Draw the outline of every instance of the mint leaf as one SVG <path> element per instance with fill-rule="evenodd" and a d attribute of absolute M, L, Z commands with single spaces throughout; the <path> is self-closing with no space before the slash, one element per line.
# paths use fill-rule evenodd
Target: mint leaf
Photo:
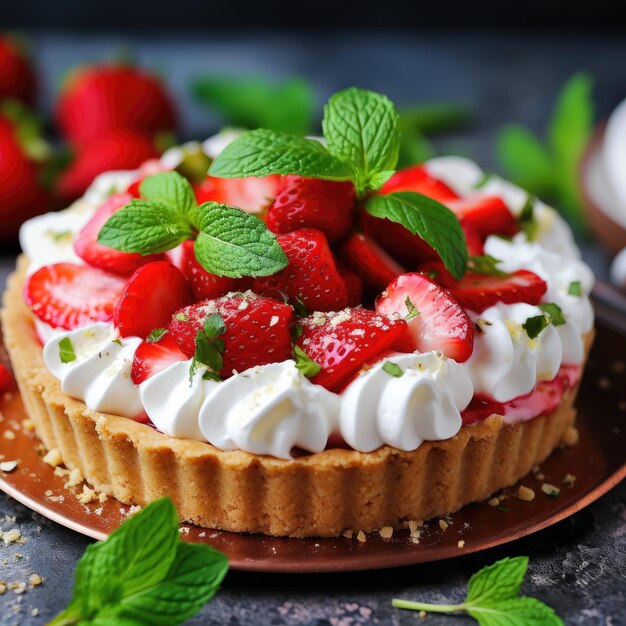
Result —
<path fill-rule="evenodd" d="M 218 312 L 209 316 L 204 320 L 203 329 L 205 334 L 211 339 L 215 338 L 226 333 L 227 328 L 223 318 Z"/>
<path fill-rule="evenodd" d="M 219 344 L 213 343 L 203 331 L 198 331 L 195 340 L 195 353 L 193 358 L 193 362 L 196 367 L 198 363 L 210 368 L 214 373 L 219 374 L 223 365 L 222 351 L 219 350 Z"/>
<path fill-rule="evenodd" d="M 147 200 L 155 202 L 167 207 L 175 212 L 185 214 L 196 206 L 196 199 L 192 187 L 188 180 L 175 171 L 169 172 L 162 172 L 145 178 L 141 183 L 139 189 L 141 195 Z"/>
<path fill-rule="evenodd" d="M 405 305 L 408 312 L 404 319 L 407 323 L 408 322 L 418 316 L 420 313 L 411 300 L 408 295 L 405 300 Z"/>
<path fill-rule="evenodd" d="M 520 125 L 510 125 L 501 130 L 496 143 L 497 156 L 509 178 L 525 189 L 529 189 L 538 194 L 544 194 L 551 193 L 554 188 L 554 171 L 551 154 L 534 134 Z"/>
<path fill-rule="evenodd" d="M 504 558 L 491 565 L 484 568 L 472 576 L 468 582 L 467 603 L 483 603 L 512 597 L 518 594 L 528 567 L 528 557 Z"/>
<path fill-rule="evenodd" d="M 388 219 L 401 224 L 412 233 L 418 235 L 436 251 L 453 277 L 459 280 L 465 272 L 468 256 L 466 243 L 464 234 L 457 216 L 449 209 L 440 203 L 421 194 L 410 192 L 399 192 L 385 195 L 373 195 L 366 202 L 365 207 L 368 213 L 376 217 Z"/>
<path fill-rule="evenodd" d="M 402 369 L 395 363 L 391 361 L 386 361 L 383 365 L 381 369 L 391 376 L 398 378 L 402 377 L 404 373 Z"/>
<path fill-rule="evenodd" d="M 528 318 L 522 325 L 522 327 L 526 332 L 530 339 L 534 339 L 549 325 L 550 321 L 549 316 L 545 315 L 539 315 Z"/>
<path fill-rule="evenodd" d="M 569 286 L 568 289 L 568 294 L 571 295 L 579 297 L 583 296 L 582 295 L 582 290 L 581 281 L 572 281 Z"/>
<path fill-rule="evenodd" d="M 146 341 L 150 343 L 159 341 L 168 331 L 164 328 L 157 328 L 152 330 L 146 339 Z"/>
<path fill-rule="evenodd" d="M 193 236 L 193 231 L 185 220 L 173 209 L 165 205 L 155 202 L 143 200 L 133 200 L 131 204 L 121 209 L 112 215 L 103 226 L 98 236 L 98 243 L 117 250 L 145 255 L 164 252 L 173 248 Z"/>
<path fill-rule="evenodd" d="M 398 160 L 400 144 L 399 117 L 394 105 L 386 96 L 359 88 L 351 87 L 333 95 L 324 109 L 324 117 L 322 123 L 323 133 L 328 145 L 328 151 L 340 161 L 349 165 L 353 169 L 355 186 L 359 192 L 379 188 L 383 184 L 374 176 L 381 173 L 395 170 Z"/>
<path fill-rule="evenodd" d="M 321 371 L 321 367 L 307 355 L 305 351 L 298 346 L 296 344 L 293 348 L 293 354 L 296 366 L 296 367 L 302 374 L 308 378 L 313 377 Z"/>
<path fill-rule="evenodd" d="M 73 345 L 69 337 L 65 337 L 60 340 L 59 345 L 59 357 L 62 363 L 69 363 L 75 361 L 77 357 L 76 356 Z"/>
<path fill-rule="evenodd" d="M 471 111 L 468 106 L 460 103 L 443 102 L 439 103 L 425 104 L 411 107 L 403 108 L 399 111 L 401 129 L 404 133 L 405 129 L 414 129 L 422 133 L 428 134 L 449 131 L 464 125 L 470 121 L 471 115 Z"/>
<path fill-rule="evenodd" d="M 252 176 L 261 177 L 273 174 L 287 175 L 294 174 L 302 176 L 332 180 L 351 180 L 352 169 L 331 155 L 322 144 L 314 140 L 265 129 L 258 129 L 247 132 L 226 147 L 213 163 L 209 171 L 210 175 L 226 178 L 238 178 Z"/>
<path fill-rule="evenodd" d="M 216 203 L 206 203 L 192 211 L 191 216 L 196 226 L 200 231 L 195 242 L 194 249 L 197 260 L 207 271 L 213 274 L 235 278 L 246 276 L 263 276 L 270 275 L 288 266 L 287 258 L 275 237 L 260 219 L 239 209 Z"/>
<path fill-rule="evenodd" d="M 520 214 L 516 221 L 524 232 L 528 240 L 531 241 L 535 240 L 538 234 L 539 226 L 535 218 L 534 213 L 535 197 L 529 194 Z"/>
<path fill-rule="evenodd" d="M 564 626 L 563 621 L 555 614 L 554 610 L 535 598 L 527 597 L 517 597 L 495 601 L 486 607 L 472 606 L 467 606 L 465 611 L 476 620 L 480 626 Z"/>
<path fill-rule="evenodd" d="M 561 308 L 555 303 L 545 303 L 539 305 L 539 308 L 546 313 L 549 317 L 550 321 L 554 326 L 558 326 L 563 325 L 567 323 Z"/>
<path fill-rule="evenodd" d="M 476 256 L 469 256 L 467 268 L 472 273 L 502 277 L 510 275 L 498 269 L 496 265 L 502 261 L 489 255 L 480 255 Z"/>

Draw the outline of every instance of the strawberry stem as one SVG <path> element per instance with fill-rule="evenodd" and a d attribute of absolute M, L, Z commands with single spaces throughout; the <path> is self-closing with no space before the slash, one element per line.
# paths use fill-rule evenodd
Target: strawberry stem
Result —
<path fill-rule="evenodd" d="M 447 613 L 456 612 L 464 610 L 466 606 L 465 604 L 449 605 L 441 605 L 416 602 L 398 599 L 392 599 L 392 606 L 397 608 L 418 611 L 423 611 L 441 613 Z"/>

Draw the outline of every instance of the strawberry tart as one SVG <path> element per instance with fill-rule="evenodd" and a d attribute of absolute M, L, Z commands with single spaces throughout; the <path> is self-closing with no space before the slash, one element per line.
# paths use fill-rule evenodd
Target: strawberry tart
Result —
<path fill-rule="evenodd" d="M 448 514 L 516 482 L 557 447 L 575 419 L 574 399 L 593 335 L 592 273 L 581 260 L 568 226 L 553 209 L 466 159 L 448 156 L 396 171 L 395 112 L 383 95 L 350 89 L 330 99 L 324 117 L 324 142 L 260 131 L 221 134 L 202 144 L 185 144 L 137 170 L 100 175 L 82 198 L 64 211 L 33 218 L 21 227 L 22 256 L 6 290 L 2 315 L 5 340 L 24 402 L 45 447 L 58 449 L 67 468 L 77 468 L 93 486 L 123 502 L 143 505 L 165 494 L 173 498 L 181 519 L 207 527 L 280 536 L 335 536 L 351 529 L 368 531 Z M 355 111 L 366 121 L 359 146 L 342 122 Z"/>

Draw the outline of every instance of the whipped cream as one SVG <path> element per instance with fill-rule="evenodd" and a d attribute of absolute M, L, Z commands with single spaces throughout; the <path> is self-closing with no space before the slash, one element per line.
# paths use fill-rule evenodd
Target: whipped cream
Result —
<path fill-rule="evenodd" d="M 469 313 L 477 328 L 475 335 L 473 354 L 463 365 L 473 384 L 475 392 L 493 397 L 497 402 L 505 402 L 529 393 L 538 381 L 551 380 L 557 375 L 562 361 L 563 348 L 560 337 L 555 327 L 550 323 L 536 338 L 531 339 L 522 326 L 529 318 L 544 315 L 539 307 L 523 303 L 509 305 L 498 303 L 479 314 Z"/>
<path fill-rule="evenodd" d="M 369 453 L 385 444 L 407 451 L 417 449 L 423 441 L 447 439 L 455 435 L 461 427 L 462 423 L 460 412 L 469 404 L 473 395 L 472 383 L 462 366 L 439 352 L 430 352 L 419 354 L 397 354 L 381 361 L 357 377 L 343 392 L 339 420 L 339 431 L 346 443 L 356 450 Z M 383 369 L 387 361 L 396 365 L 404 372 L 400 377 L 393 376 Z"/>
<path fill-rule="evenodd" d="M 44 360 L 50 372 L 60 380 L 62 391 L 72 397 L 82 400 L 91 410 L 134 418 L 143 415 L 143 408 L 138 387 L 134 385 L 131 379 L 131 368 L 135 352 L 142 340 L 135 337 L 120 338 L 112 324 L 106 323 L 94 323 L 81 328 L 61 333 L 46 342 L 43 351 Z M 61 361 L 59 344 L 65 337 L 70 339 L 76 359 L 67 363 Z"/>

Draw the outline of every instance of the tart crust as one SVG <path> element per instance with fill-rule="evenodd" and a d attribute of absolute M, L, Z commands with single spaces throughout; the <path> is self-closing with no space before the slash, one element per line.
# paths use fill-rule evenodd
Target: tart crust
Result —
<path fill-rule="evenodd" d="M 468 503 L 484 500 L 500 489 L 512 485 L 547 458 L 560 443 L 567 428 L 574 423 L 577 387 L 564 393 L 560 406 L 550 414 L 510 425 L 497 415 L 476 424 L 462 427 L 457 435 L 445 441 L 426 442 L 414 451 L 406 452 L 387 446 L 369 454 L 345 449 L 332 449 L 288 461 L 236 451 L 222 451 L 206 443 L 169 437 L 145 425 L 123 417 L 90 411 L 83 402 L 64 395 L 57 380 L 46 368 L 30 311 L 23 302 L 22 289 L 28 260 L 22 256 L 5 292 L 2 319 L 5 345 L 9 351 L 22 399 L 46 449 L 58 448 L 68 469 L 77 468 L 93 487 L 127 504 L 143 505 L 163 495 L 171 496 L 182 520 L 215 529 L 281 536 L 336 536 L 349 529 L 371 532 L 386 526 L 401 527 L 403 521 L 428 519 L 452 513 Z M 586 337 L 587 354 L 592 343 L 593 332 Z"/>

